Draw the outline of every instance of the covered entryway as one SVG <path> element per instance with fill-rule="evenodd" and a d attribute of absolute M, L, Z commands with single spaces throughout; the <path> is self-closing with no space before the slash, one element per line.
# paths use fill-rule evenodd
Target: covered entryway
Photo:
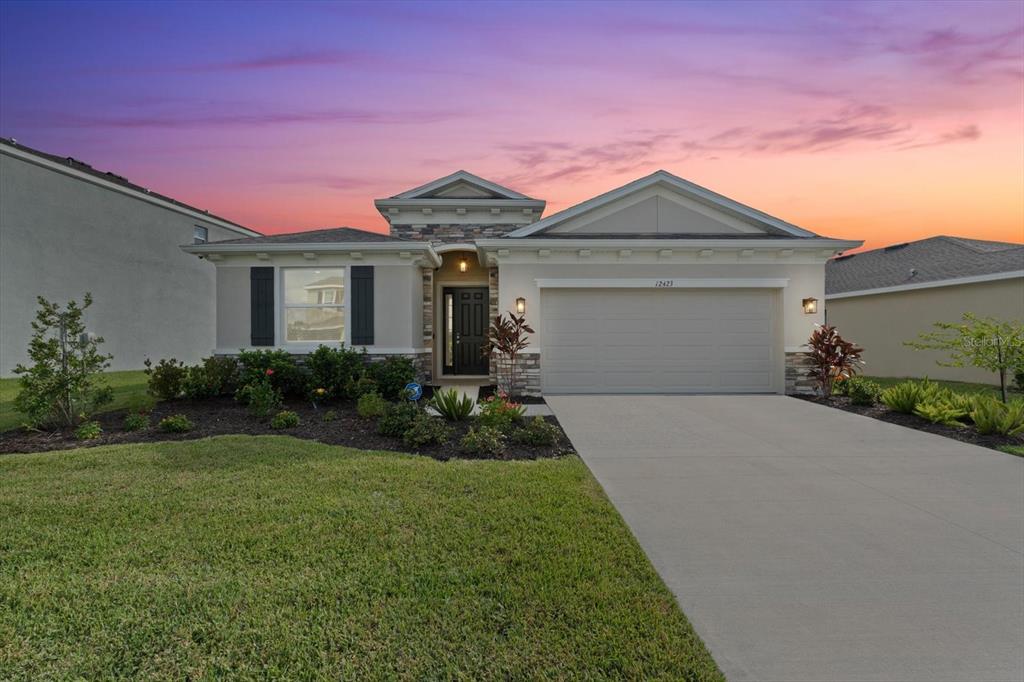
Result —
<path fill-rule="evenodd" d="M 781 390 L 781 353 L 777 320 L 777 289 L 553 288 L 542 292 L 542 387 L 545 394 L 574 393 L 769 393 Z"/>

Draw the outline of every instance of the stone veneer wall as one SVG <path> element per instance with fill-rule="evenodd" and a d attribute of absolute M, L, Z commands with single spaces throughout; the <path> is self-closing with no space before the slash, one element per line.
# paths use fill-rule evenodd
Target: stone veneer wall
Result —
<path fill-rule="evenodd" d="M 497 267 L 490 267 L 488 270 L 488 291 L 489 297 L 488 306 L 488 329 L 492 320 L 498 316 L 499 271 Z M 489 378 L 492 383 L 497 383 L 497 368 L 495 359 L 492 354 L 489 364 Z"/>
<path fill-rule="evenodd" d="M 447 225 L 435 224 L 413 225 L 391 225 L 390 230 L 391 236 L 407 239 L 437 243 L 471 243 L 478 239 L 500 237 L 514 230 L 524 226 L 529 223 L 520 224 L 472 225 Z"/>
<path fill-rule="evenodd" d="M 790 395 L 795 394 L 814 394 L 816 383 L 810 376 L 812 366 L 809 352 L 786 352 L 785 357 L 785 393 Z"/>
<path fill-rule="evenodd" d="M 518 395 L 533 396 L 541 396 L 540 367 L 540 355 L 536 353 L 518 355 L 516 359 L 517 372 L 514 393 Z M 491 365 L 498 365 L 505 376 L 508 366 L 508 359 L 494 360 Z"/>
<path fill-rule="evenodd" d="M 434 270 L 430 268 L 422 268 L 423 288 L 422 337 L 422 347 L 427 350 L 421 354 L 420 362 L 425 381 L 432 381 L 434 365 L 433 360 L 434 332 Z"/>

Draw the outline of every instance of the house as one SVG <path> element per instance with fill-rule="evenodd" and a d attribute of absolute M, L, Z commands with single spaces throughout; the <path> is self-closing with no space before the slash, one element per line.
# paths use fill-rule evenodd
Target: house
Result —
<path fill-rule="evenodd" d="M 535 331 L 521 360 L 521 390 L 527 393 L 781 393 L 807 389 L 804 344 L 816 323 L 823 322 L 825 260 L 862 242 L 824 238 L 663 171 L 658 172 L 544 218 L 544 202 L 462 170 L 374 203 L 391 227 L 388 235 L 350 228 L 234 239 L 182 247 L 217 266 L 217 353 L 231 354 L 252 347 L 282 348 L 301 355 L 328 340 L 365 349 L 372 356 L 403 355 L 414 359 L 424 381 L 463 376 L 491 381 L 497 368 L 482 352 L 489 319 L 505 311 L 522 311 Z M 311 288 L 325 282 L 344 283 L 330 296 L 310 296 Z"/>
<path fill-rule="evenodd" d="M 10 375 L 17 364 L 25 362 L 39 295 L 62 304 L 91 291 L 95 301 L 86 318 L 89 330 L 106 338 L 102 350 L 113 354 L 112 369 L 139 369 L 146 358 L 174 357 L 194 362 L 213 349 L 215 338 L 215 277 L 209 266 L 181 252 L 180 244 L 259 236 L 257 232 L 132 183 L 117 174 L 103 172 L 73 158 L 51 155 L 0 137 L 0 375 Z"/>
<path fill-rule="evenodd" d="M 936 351 L 922 351 L 906 346 L 904 342 L 916 340 L 921 332 L 935 331 L 934 322 L 958 322 L 964 313 L 1007 320 L 1024 321 L 1024 244 L 978 240 L 946 236 L 925 239 L 839 257 L 826 264 L 826 310 L 828 323 L 836 326 L 842 335 L 864 347 L 865 373 L 876 376 L 899 377 L 929 377 L 937 379 L 991 383 L 996 379 L 994 373 L 970 367 L 956 368 L 939 366 L 936 361 L 948 361 L 948 354 Z"/>

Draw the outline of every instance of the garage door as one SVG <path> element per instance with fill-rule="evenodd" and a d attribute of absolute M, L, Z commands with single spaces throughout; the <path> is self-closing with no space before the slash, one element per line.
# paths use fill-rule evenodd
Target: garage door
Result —
<path fill-rule="evenodd" d="M 547 393 L 743 393 L 775 391 L 776 368 L 774 311 L 775 291 L 768 289 L 710 289 L 670 290 L 646 289 L 547 289 L 542 292 L 542 390 Z"/>

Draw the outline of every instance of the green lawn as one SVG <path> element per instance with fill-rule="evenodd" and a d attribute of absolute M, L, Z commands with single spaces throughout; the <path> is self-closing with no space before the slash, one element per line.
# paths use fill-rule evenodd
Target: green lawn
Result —
<path fill-rule="evenodd" d="M 435 461 L 430 458 L 354 450 L 283 437 L 231 436 L 205 440 L 117 446 L 0 458 L 0 679 L 222 678 L 359 679 L 518 679 L 527 678 L 721 680 L 722 675 L 603 492 L 578 457 L 532 461 Z"/>
<path fill-rule="evenodd" d="M 103 409 L 110 410 L 129 408 L 141 409 L 153 405 L 153 399 L 147 392 L 147 377 L 142 370 L 108 372 L 104 376 L 114 392 L 114 401 Z M 22 425 L 24 417 L 14 410 L 13 401 L 19 390 L 18 378 L 0 379 L 0 431 L 8 430 Z"/>
<path fill-rule="evenodd" d="M 1000 390 L 998 385 L 983 384 L 975 383 L 938 380 L 932 380 L 937 384 L 959 393 L 986 393 L 998 398 L 1000 397 Z M 874 381 L 880 384 L 883 389 L 908 380 L 909 379 L 920 380 L 920 377 L 908 378 L 900 378 L 867 376 L 866 378 Z M 1010 386 L 1009 393 L 1009 397 L 1019 397 L 1023 394 L 1015 391 Z"/>
<path fill-rule="evenodd" d="M 1011 454 L 1022 457 L 1024 457 L 1024 446 L 1014 446 L 1008 445 L 999 447 L 1000 450 L 1006 453 Z"/>

